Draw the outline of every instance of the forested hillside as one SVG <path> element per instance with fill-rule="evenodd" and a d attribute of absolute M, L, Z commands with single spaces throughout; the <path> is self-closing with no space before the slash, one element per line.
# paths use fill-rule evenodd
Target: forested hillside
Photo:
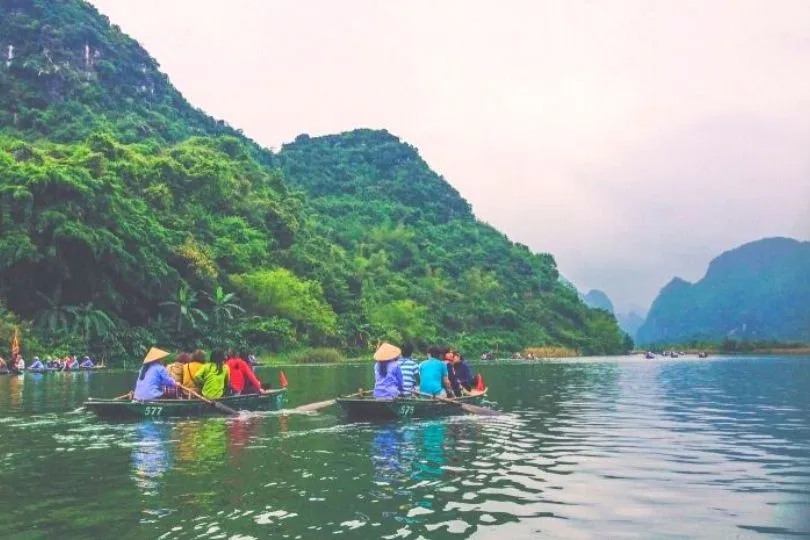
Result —
<path fill-rule="evenodd" d="M 4 0 L 0 5 L 0 207 L 0 340 L 6 340 L 14 325 L 23 328 L 24 347 L 66 352 L 86 349 L 112 357 L 140 354 L 145 346 L 241 346 L 277 350 L 320 344 L 365 351 L 380 338 L 448 341 L 473 352 L 497 348 L 510 350 L 529 345 L 564 345 L 589 353 L 618 353 L 625 344 L 613 318 L 583 305 L 573 290 L 561 284 L 551 255 L 536 255 L 474 218 L 467 202 L 421 160 L 416 150 L 386 132 L 363 130 L 321 138 L 300 137 L 276 156 L 185 102 L 147 53 L 93 8 L 80 0 Z"/>
<path fill-rule="evenodd" d="M 712 261 L 704 278 L 693 284 L 676 277 L 660 292 L 637 336 L 640 343 L 720 342 L 725 339 L 744 340 L 773 340 L 810 342 L 810 243 L 786 238 L 771 238 L 749 243 L 724 253 Z"/>

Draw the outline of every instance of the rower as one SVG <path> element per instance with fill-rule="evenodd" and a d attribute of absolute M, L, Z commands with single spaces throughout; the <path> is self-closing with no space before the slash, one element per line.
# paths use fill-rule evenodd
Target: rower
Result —
<path fill-rule="evenodd" d="M 395 399 L 404 391 L 402 370 L 398 361 L 402 352 L 399 348 L 387 343 L 383 343 L 377 350 L 374 355 L 375 367 L 374 365 L 375 385 L 372 396 L 376 399 Z"/>
<path fill-rule="evenodd" d="M 42 370 L 46 367 L 45 366 L 41 360 L 37 357 L 35 356 L 32 363 L 29 367 L 29 370 Z"/>
<path fill-rule="evenodd" d="M 89 356 L 85 356 L 79 367 L 87 369 L 88 368 L 93 368 L 94 364 L 92 360 Z"/>
<path fill-rule="evenodd" d="M 136 384 L 134 392 L 134 399 L 143 401 L 157 399 L 162 397 L 164 393 L 164 387 L 175 388 L 177 384 L 170 376 L 167 369 L 159 361 L 168 357 L 170 353 L 154 347 L 149 350 L 143 361 Z"/>

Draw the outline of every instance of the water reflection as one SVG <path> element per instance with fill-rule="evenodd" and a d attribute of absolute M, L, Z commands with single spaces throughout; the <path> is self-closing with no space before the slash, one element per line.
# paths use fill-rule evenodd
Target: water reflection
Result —
<path fill-rule="evenodd" d="M 170 449 L 169 439 L 172 428 L 170 423 L 148 421 L 140 423 L 135 427 L 135 443 L 132 450 L 132 477 L 135 483 L 144 495 L 156 495 L 165 475 L 172 468 L 172 455 Z"/>

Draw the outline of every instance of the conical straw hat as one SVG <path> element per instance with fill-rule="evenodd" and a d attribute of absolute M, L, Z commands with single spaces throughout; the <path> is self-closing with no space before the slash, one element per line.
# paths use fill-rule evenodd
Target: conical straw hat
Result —
<path fill-rule="evenodd" d="M 379 362 L 393 360 L 401 356 L 401 349 L 388 343 L 382 343 L 374 354 L 374 360 Z"/>
<path fill-rule="evenodd" d="M 170 353 L 154 347 L 152 347 L 148 352 L 146 356 L 143 361 L 143 364 L 145 364 L 159 360 L 168 357 Z"/>

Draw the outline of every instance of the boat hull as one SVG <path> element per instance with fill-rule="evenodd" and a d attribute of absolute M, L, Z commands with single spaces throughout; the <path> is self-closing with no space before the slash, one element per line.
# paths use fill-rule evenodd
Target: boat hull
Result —
<path fill-rule="evenodd" d="M 393 420 L 415 418 L 432 418 L 462 414 L 466 412 L 458 404 L 480 405 L 485 397 L 486 391 L 476 395 L 451 399 L 455 404 L 447 403 L 436 399 L 412 397 L 408 398 L 399 398 L 392 400 L 376 400 L 372 398 L 340 398 L 336 400 L 346 417 L 351 420 Z"/>
<path fill-rule="evenodd" d="M 91 398 L 83 404 L 85 409 L 96 414 L 99 418 L 112 420 L 155 418 L 214 416 L 223 414 L 218 408 L 196 399 L 164 399 L 147 401 L 104 399 L 97 399 Z M 269 411 L 280 410 L 286 403 L 286 389 L 271 390 L 266 394 L 252 394 L 225 397 L 216 401 L 238 411 Z"/>

